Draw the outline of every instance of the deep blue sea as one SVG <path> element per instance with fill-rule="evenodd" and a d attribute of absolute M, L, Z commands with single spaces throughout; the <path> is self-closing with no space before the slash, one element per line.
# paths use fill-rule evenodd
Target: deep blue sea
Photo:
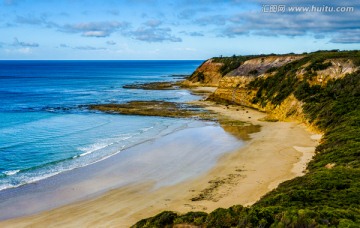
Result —
<path fill-rule="evenodd" d="M 166 100 L 178 102 L 198 99 L 185 90 L 174 90 L 156 91 L 123 89 L 122 86 L 126 84 L 176 80 L 177 75 L 191 74 L 202 61 L 0 61 L 0 190 L 15 187 L 49 177 L 62 172 L 91 164 L 109 157 L 135 145 L 185 127 L 191 120 L 150 117 L 114 115 L 90 111 L 86 110 L 83 105 L 106 103 L 122 103 L 133 100 Z"/>

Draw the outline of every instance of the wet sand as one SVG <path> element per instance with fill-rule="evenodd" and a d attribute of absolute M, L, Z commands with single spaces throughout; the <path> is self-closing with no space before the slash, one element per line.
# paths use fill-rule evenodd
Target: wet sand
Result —
<path fill-rule="evenodd" d="M 26 226 L 37 227 L 72 227 L 76 226 L 85 227 L 128 227 L 140 219 L 154 215 L 164 210 L 173 210 L 182 213 L 189 211 L 199 210 L 209 212 L 218 207 L 228 207 L 235 204 L 250 205 L 257 201 L 262 196 L 282 182 L 303 174 L 307 162 L 312 156 L 319 137 L 310 133 L 304 126 L 289 122 L 266 122 L 258 121 L 266 115 L 251 109 L 243 108 L 237 106 L 229 107 L 206 102 L 202 102 L 208 109 L 219 113 L 222 117 L 234 120 L 245 121 L 249 124 L 261 125 L 261 131 L 250 135 L 250 139 L 242 146 L 230 153 L 222 154 L 212 168 L 205 172 L 199 171 L 205 168 L 200 166 L 198 175 L 194 175 L 193 169 L 197 167 L 201 159 L 206 159 L 206 154 L 196 157 L 196 163 L 192 157 L 196 152 L 185 153 L 184 157 L 176 157 L 170 162 L 165 162 L 155 176 L 159 174 L 168 181 L 159 184 L 159 180 L 130 183 L 124 186 L 116 187 L 110 191 L 95 195 L 87 199 L 58 208 L 30 216 L 18 218 L 0 222 L 0 226 L 22 227 Z M 182 141 L 178 137 L 174 137 L 166 149 L 178 151 L 186 147 L 186 143 Z M 174 173 L 167 173 L 174 169 L 178 172 L 189 172 L 192 177 L 173 181 Z M 157 159 L 164 160 L 162 152 L 165 148 L 156 144 L 151 153 L 158 153 Z M 189 159 L 189 164 L 176 169 L 177 159 Z M 212 140 L 218 140 L 219 133 L 214 132 Z M 210 128 L 205 132 L 211 132 Z"/>

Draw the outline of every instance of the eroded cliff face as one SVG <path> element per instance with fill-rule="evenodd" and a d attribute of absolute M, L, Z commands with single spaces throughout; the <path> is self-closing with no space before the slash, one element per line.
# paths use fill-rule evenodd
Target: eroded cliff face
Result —
<path fill-rule="evenodd" d="M 248 86 L 250 82 L 258 78 L 266 79 L 268 77 L 273 77 L 278 68 L 294 61 L 299 60 L 305 56 L 299 55 L 288 55 L 286 56 L 272 56 L 256 58 L 246 61 L 236 69 L 222 77 L 219 71 L 222 64 L 214 63 L 210 60 L 206 61 L 202 66 L 198 68 L 196 72 L 201 73 L 205 76 L 203 81 L 196 80 L 196 76 L 190 79 L 192 85 L 205 86 L 211 85 L 212 86 L 217 85 L 217 90 L 208 98 L 211 100 L 232 103 L 254 108 L 268 113 L 267 120 L 272 121 L 295 121 L 305 123 L 314 130 L 316 130 L 305 118 L 302 107 L 303 103 L 292 94 L 282 101 L 280 105 L 275 105 L 269 102 L 265 105 L 254 102 L 258 90 Z M 306 62 L 296 71 L 295 76 L 299 81 L 307 81 L 311 85 L 325 85 L 331 79 L 336 79 L 344 77 L 347 73 L 352 73 L 359 69 L 350 59 L 343 58 L 337 59 L 328 59 L 324 61 L 325 67 L 318 69 L 309 67 L 310 63 Z"/>
<path fill-rule="evenodd" d="M 225 101 L 254 108 L 255 108 L 261 111 L 267 111 L 274 108 L 272 107 L 263 107 L 257 104 L 254 104 L 252 101 L 256 94 L 257 90 L 254 90 L 247 88 L 247 85 L 257 77 L 268 77 L 272 75 L 272 72 L 266 73 L 270 69 L 275 69 L 294 61 L 302 58 L 304 56 L 298 55 L 287 55 L 285 56 L 272 56 L 255 58 L 250 60 L 246 61 L 237 68 L 226 75 L 219 80 L 217 90 L 211 95 L 210 99 L 220 101 Z M 198 70 L 202 70 L 200 67 Z"/>
<path fill-rule="evenodd" d="M 246 75 L 255 76 L 263 74 L 267 71 L 272 68 L 277 68 L 293 61 L 301 58 L 304 56 L 298 55 L 288 55 L 286 56 L 276 56 L 260 57 L 252 59 L 246 61 L 236 69 L 228 73 L 226 76 L 244 76 Z"/>
<path fill-rule="evenodd" d="M 222 75 L 220 72 L 220 70 L 223 65 L 223 63 L 218 63 L 213 61 L 213 59 L 210 59 L 206 61 L 199 67 L 196 70 L 188 79 L 183 82 L 183 85 L 191 87 L 196 86 L 217 86 L 222 77 Z"/>
<path fill-rule="evenodd" d="M 347 74 L 353 73 L 354 72 L 358 69 L 351 60 L 343 58 L 339 58 L 341 59 L 329 59 L 323 62 L 326 64 L 326 63 L 330 63 L 331 65 L 325 69 L 316 71 L 316 76 L 314 76 L 310 81 L 309 79 L 310 84 L 323 84 L 330 80 L 331 79 L 337 79 L 342 78 Z M 306 70 L 304 69 L 310 64 L 306 64 L 303 69 L 299 70 L 297 74 L 299 78 L 299 79 L 303 79 L 306 74 Z"/>
<path fill-rule="evenodd" d="M 217 87 L 222 80 L 227 77 L 236 76 L 243 76 L 256 77 L 263 74 L 270 69 L 279 67 L 303 57 L 300 55 L 288 55 L 284 56 L 279 56 L 255 57 L 251 59 L 246 61 L 237 68 L 231 71 L 224 75 L 222 74 L 221 70 L 225 63 L 217 62 L 213 59 L 210 59 L 206 61 L 200 66 L 194 72 L 188 79 L 183 82 L 183 85 L 191 87 L 196 86 L 208 86 Z"/>

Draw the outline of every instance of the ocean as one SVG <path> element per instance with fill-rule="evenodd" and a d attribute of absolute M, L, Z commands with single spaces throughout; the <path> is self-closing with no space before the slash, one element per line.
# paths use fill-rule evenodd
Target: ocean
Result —
<path fill-rule="evenodd" d="M 134 100 L 163 100 L 175 102 L 181 102 L 199 99 L 185 90 L 171 90 L 159 91 L 128 89 L 121 88 L 127 84 L 177 80 L 178 76 L 191 74 L 202 61 L 0 61 L 0 190 L 16 187 L 50 177 L 63 172 L 92 164 L 110 157 L 134 146 L 177 130 L 186 128 L 192 120 L 154 117 L 115 115 L 101 113 L 87 110 L 83 105 L 109 103 L 122 103 Z"/>

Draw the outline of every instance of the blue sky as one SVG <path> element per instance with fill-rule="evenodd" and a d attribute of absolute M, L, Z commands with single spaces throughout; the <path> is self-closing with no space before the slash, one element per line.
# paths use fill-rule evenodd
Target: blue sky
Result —
<path fill-rule="evenodd" d="M 3 0 L 0 4 L 0 59 L 142 59 L 205 59 L 215 56 L 279 53 L 299 53 L 325 49 L 360 49 L 360 1 L 316 0 L 223 0 L 200 0 L 196 1 L 184 0 L 172 1 L 140 0 Z M 287 7 L 285 12 L 265 12 L 269 4 L 274 5 L 296 6 L 339 7 L 348 6 L 353 7 L 354 12 L 289 12 Z"/>

